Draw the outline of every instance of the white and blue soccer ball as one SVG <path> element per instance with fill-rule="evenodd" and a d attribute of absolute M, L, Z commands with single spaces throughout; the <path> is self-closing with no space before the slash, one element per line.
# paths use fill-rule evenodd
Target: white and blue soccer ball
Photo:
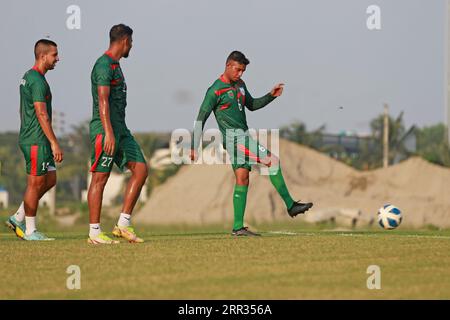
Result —
<path fill-rule="evenodd" d="M 402 214 L 400 210 L 396 206 L 389 204 L 387 204 L 379 209 L 378 212 L 378 222 L 381 227 L 387 230 L 395 229 L 396 228 L 401 224 L 402 218 Z"/>

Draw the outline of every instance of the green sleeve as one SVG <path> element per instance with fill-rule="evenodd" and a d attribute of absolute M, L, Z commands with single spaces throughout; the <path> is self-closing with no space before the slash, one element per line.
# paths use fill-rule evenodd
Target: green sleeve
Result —
<path fill-rule="evenodd" d="M 197 117 L 194 126 L 193 136 L 191 140 L 191 149 L 197 150 L 199 146 L 201 137 L 203 130 L 205 124 L 208 118 L 215 107 L 217 103 L 217 99 L 216 95 L 213 89 L 209 88 L 202 103 Z"/>
<path fill-rule="evenodd" d="M 246 85 L 244 85 L 245 93 L 245 105 L 250 111 L 254 111 L 260 109 L 264 107 L 271 102 L 276 98 L 269 93 L 259 98 L 253 98 L 247 89 Z"/>
<path fill-rule="evenodd" d="M 34 104 L 34 102 L 46 102 L 47 87 L 46 86 L 44 82 L 40 79 L 36 79 L 30 83 L 31 96 Z"/>
<path fill-rule="evenodd" d="M 95 84 L 99 86 L 110 86 L 111 82 L 113 78 L 113 71 L 109 65 L 101 63 L 94 66 L 93 79 Z"/>

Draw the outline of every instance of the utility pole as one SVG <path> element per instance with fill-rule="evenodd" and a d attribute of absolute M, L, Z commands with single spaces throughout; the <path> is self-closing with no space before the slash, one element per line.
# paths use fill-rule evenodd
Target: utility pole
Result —
<path fill-rule="evenodd" d="M 446 16 L 444 31 L 444 65 L 444 95 L 445 99 L 444 100 L 444 104 L 446 104 L 446 124 L 447 128 L 446 133 L 446 141 L 450 147 L 450 7 L 449 0 L 446 0 L 445 5 Z"/>
<path fill-rule="evenodd" d="M 383 134 L 383 167 L 386 168 L 389 166 L 389 115 L 389 109 L 387 104 L 385 102 L 384 107 L 384 122 L 383 129 L 384 127 Z"/>

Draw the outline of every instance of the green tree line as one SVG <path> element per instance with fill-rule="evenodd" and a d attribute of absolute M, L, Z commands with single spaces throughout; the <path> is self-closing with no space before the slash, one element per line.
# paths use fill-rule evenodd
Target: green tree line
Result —
<path fill-rule="evenodd" d="M 357 155 L 347 155 L 341 145 L 323 145 L 322 140 L 325 134 L 326 127 L 322 126 L 314 130 L 308 130 L 306 125 L 301 122 L 295 122 L 280 128 L 280 136 L 287 139 L 331 155 L 339 155 L 338 159 L 358 169 L 372 169 L 382 166 L 383 114 L 370 121 L 370 136 L 361 140 L 359 151 Z M 58 179 L 57 196 L 59 202 L 71 202 L 80 201 L 80 190 L 86 189 L 91 151 L 91 146 L 89 138 L 89 126 L 88 121 L 72 127 L 71 132 L 60 139 L 65 155 L 63 164 L 58 171 Z M 450 151 L 446 136 L 446 127 L 443 123 L 414 129 L 414 133 L 416 140 L 416 152 L 410 152 L 406 150 L 403 138 L 406 132 L 402 113 L 397 118 L 389 117 L 389 143 L 390 155 L 389 160 L 392 164 L 396 156 L 400 154 L 406 156 L 419 156 L 430 162 L 443 166 L 450 167 Z M 26 177 L 24 160 L 18 145 L 18 132 L 13 132 L 0 133 L 0 187 L 9 191 L 10 197 L 10 202 L 16 204 L 20 202 L 26 186 Z M 158 148 L 168 147 L 171 133 L 136 133 L 135 137 L 142 148 L 146 158 L 150 159 Z M 155 187 L 177 172 L 178 166 L 173 165 L 161 170 L 150 170 L 147 185 L 149 192 Z"/>

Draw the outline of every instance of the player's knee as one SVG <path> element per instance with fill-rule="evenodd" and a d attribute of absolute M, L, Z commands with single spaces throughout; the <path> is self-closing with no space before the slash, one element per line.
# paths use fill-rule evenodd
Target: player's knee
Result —
<path fill-rule="evenodd" d="M 249 179 L 247 178 L 240 178 L 242 179 L 237 179 L 236 183 L 237 185 L 241 185 L 248 186 L 249 184 Z"/>
<path fill-rule="evenodd" d="M 35 177 L 31 179 L 29 179 L 28 183 L 29 187 L 30 187 L 36 190 L 42 191 L 45 189 L 46 185 L 46 181 L 44 177 L 42 176 L 38 176 L 40 177 Z"/>
<path fill-rule="evenodd" d="M 109 175 L 103 174 L 94 174 L 91 182 L 95 187 L 104 188 L 107 182 L 108 181 Z"/>
<path fill-rule="evenodd" d="M 249 175 L 241 175 L 236 177 L 236 184 L 240 185 L 244 185 L 248 186 L 249 184 Z"/>

